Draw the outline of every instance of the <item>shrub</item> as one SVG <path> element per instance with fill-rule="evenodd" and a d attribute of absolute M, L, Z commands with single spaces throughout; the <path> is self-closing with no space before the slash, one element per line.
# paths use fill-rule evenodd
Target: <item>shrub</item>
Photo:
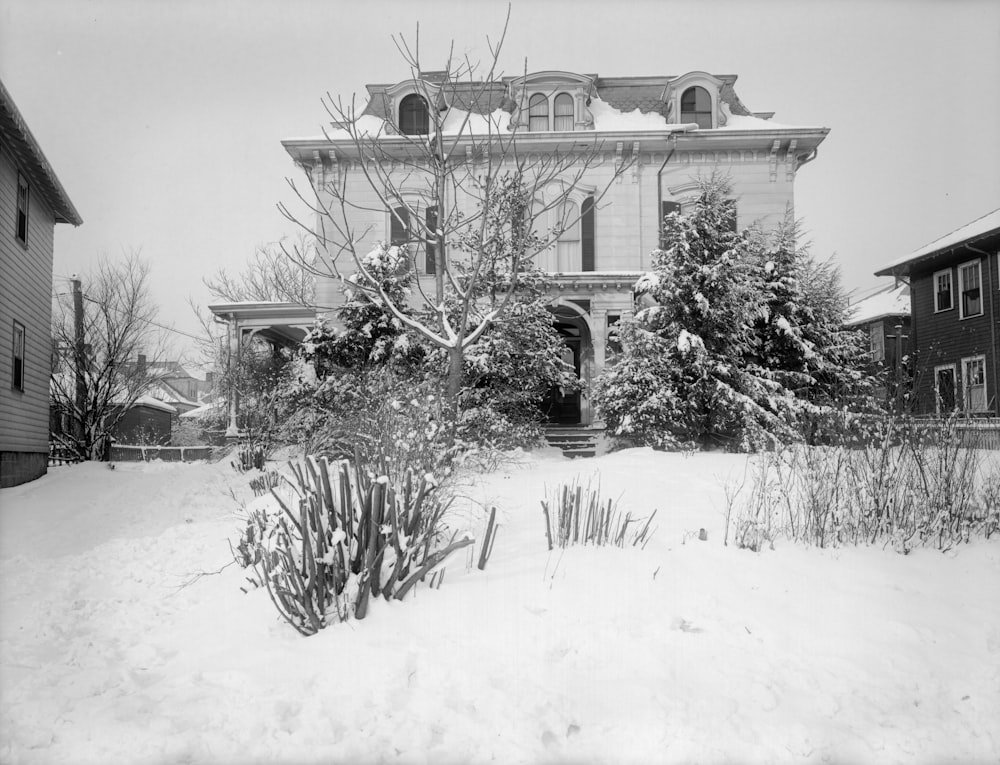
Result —
<path fill-rule="evenodd" d="M 401 599 L 452 552 L 473 543 L 471 537 L 446 536 L 441 519 L 450 505 L 438 493 L 434 478 L 428 474 L 419 479 L 408 469 L 397 486 L 384 475 L 378 477 L 363 470 L 360 456 L 352 462 L 310 457 L 299 463 L 288 463 L 291 474 L 284 477 L 283 491 L 271 489 L 272 504 L 260 504 L 249 512 L 246 529 L 234 552 L 238 564 L 255 569 L 249 582 L 266 588 L 279 614 L 303 635 L 312 635 L 332 622 L 365 618 L 370 598 Z"/>
<path fill-rule="evenodd" d="M 563 549 L 571 544 L 614 545 L 620 547 L 628 545 L 645 547 L 655 530 L 650 531 L 650 525 L 656 514 L 656 509 L 647 517 L 633 518 L 631 513 L 619 513 L 616 503 L 609 499 L 606 503 L 599 497 L 599 491 L 574 482 L 557 487 L 550 499 L 541 502 L 546 525 L 546 534 L 549 551 L 556 545 Z"/>
<path fill-rule="evenodd" d="M 987 452 L 964 444 L 959 420 L 954 418 L 937 423 L 885 420 L 876 439 L 862 448 L 828 447 L 798 447 L 760 455 L 753 476 L 745 476 L 741 487 L 727 487 L 727 544 L 731 530 L 735 545 L 758 551 L 780 537 L 821 547 L 883 543 L 905 554 L 918 545 L 947 550 L 976 536 L 990 537 L 1000 526 L 1000 468 Z"/>

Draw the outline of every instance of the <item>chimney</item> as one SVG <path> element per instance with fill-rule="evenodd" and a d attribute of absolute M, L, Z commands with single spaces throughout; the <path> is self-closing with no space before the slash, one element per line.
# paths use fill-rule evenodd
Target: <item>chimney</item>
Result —
<path fill-rule="evenodd" d="M 138 354 L 137 369 L 137 373 L 140 377 L 144 377 L 146 374 L 146 358 L 145 354 Z"/>
<path fill-rule="evenodd" d="M 206 371 L 206 377 L 205 382 L 210 389 L 214 381 L 214 371 Z"/>

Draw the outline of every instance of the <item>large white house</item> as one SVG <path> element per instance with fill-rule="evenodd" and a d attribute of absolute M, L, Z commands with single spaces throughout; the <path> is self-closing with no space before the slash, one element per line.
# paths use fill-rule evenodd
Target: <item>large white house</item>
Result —
<path fill-rule="evenodd" d="M 560 216 L 571 223 L 556 244 L 539 253 L 534 262 L 552 274 L 551 303 L 554 318 L 583 381 L 592 382 L 609 358 L 609 335 L 618 321 L 633 311 L 633 284 L 650 267 L 650 254 L 658 245 L 663 216 L 690 203 L 698 191 L 700 179 L 722 175 L 731 184 L 737 223 L 741 228 L 755 223 L 771 229 L 793 210 L 795 173 L 815 157 L 828 128 L 785 126 L 771 120 L 772 113 L 751 112 L 735 93 L 736 76 L 693 71 L 679 76 L 609 77 L 560 71 L 545 71 L 486 82 L 453 82 L 445 72 L 425 72 L 417 79 L 368 86 L 369 102 L 351 126 L 334 122 L 322 136 L 284 140 L 283 145 L 328 205 L 334 201 L 328 190 L 335 185 L 354 202 L 347 213 L 357 249 L 364 253 L 381 241 L 408 246 L 416 271 L 431 280 L 436 268 L 434 247 L 408 234 L 400 216 L 372 184 L 371 157 L 363 154 L 352 134 L 375 136 L 390 167 L 380 169 L 398 181 L 413 170 L 406 161 L 408 148 L 439 124 L 442 133 L 456 137 L 450 156 L 471 166 L 484 161 L 482 135 L 495 133 L 498 141 L 514 140 L 519 156 L 579 155 L 581 163 L 596 152 L 602 158 L 573 182 Z M 590 424 L 594 416 L 585 394 L 563 402 L 558 421 Z M 342 281 L 321 277 L 316 302 L 327 309 L 341 304 Z M 557 178 L 551 192 L 560 194 Z M 625 173 L 614 174 L 624 163 Z"/>

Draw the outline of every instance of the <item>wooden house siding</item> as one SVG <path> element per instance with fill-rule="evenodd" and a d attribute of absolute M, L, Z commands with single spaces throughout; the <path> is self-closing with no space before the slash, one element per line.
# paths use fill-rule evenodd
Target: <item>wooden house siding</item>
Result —
<path fill-rule="evenodd" d="M 1000 351 L 997 346 L 1000 335 L 1000 281 L 997 252 L 984 257 L 964 250 L 950 256 L 946 262 L 936 261 L 931 265 L 913 270 L 911 277 L 911 304 L 913 320 L 914 383 L 918 412 L 933 414 L 936 410 L 934 383 L 934 367 L 955 364 L 957 390 L 962 391 L 965 382 L 962 378 L 962 359 L 980 355 L 985 356 L 987 400 L 987 407 L 994 416 L 998 414 L 998 398 Z M 958 276 L 958 266 L 978 259 L 981 266 L 983 314 L 978 316 L 961 318 Z M 950 269 L 952 276 L 953 307 L 949 310 L 934 312 L 934 274 Z"/>
<path fill-rule="evenodd" d="M 42 200 L 42 195 L 29 187 L 29 209 L 27 247 L 16 236 L 16 199 L 19 168 L 7 147 L 0 144 L 0 452 L 48 452 L 49 383 L 51 360 L 51 292 L 55 214 Z M 24 391 L 14 390 L 12 362 L 14 321 L 25 327 Z"/>

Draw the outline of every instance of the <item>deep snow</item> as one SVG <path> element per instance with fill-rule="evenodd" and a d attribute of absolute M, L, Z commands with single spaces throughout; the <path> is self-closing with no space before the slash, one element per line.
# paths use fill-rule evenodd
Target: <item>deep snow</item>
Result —
<path fill-rule="evenodd" d="M 723 546 L 725 479 L 743 474 L 746 458 L 719 454 L 666 454 L 640 449 L 575 462 L 547 450 L 463 482 L 454 522 L 482 529 L 487 505 L 497 504 L 502 525 L 486 572 L 467 568 L 464 550 L 448 561 L 443 587 L 421 587 L 403 603 L 376 602 L 366 620 L 336 626 L 305 639 L 278 618 L 264 591 L 240 592 L 244 572 L 229 563 L 237 503 L 251 500 L 247 478 L 220 464 L 88 464 L 55 468 L 40 481 L 0 492 L 0 757 L 3 763 L 490 762 L 997 762 L 1000 744 L 1000 541 L 978 542 L 947 554 L 921 549 L 907 556 L 876 548 L 820 550 L 785 543 L 759 554 Z M 601 482 L 602 493 L 638 515 L 658 507 L 658 529 L 646 549 L 578 548 L 548 553 L 539 502 L 553 486 L 577 478 Z"/>

